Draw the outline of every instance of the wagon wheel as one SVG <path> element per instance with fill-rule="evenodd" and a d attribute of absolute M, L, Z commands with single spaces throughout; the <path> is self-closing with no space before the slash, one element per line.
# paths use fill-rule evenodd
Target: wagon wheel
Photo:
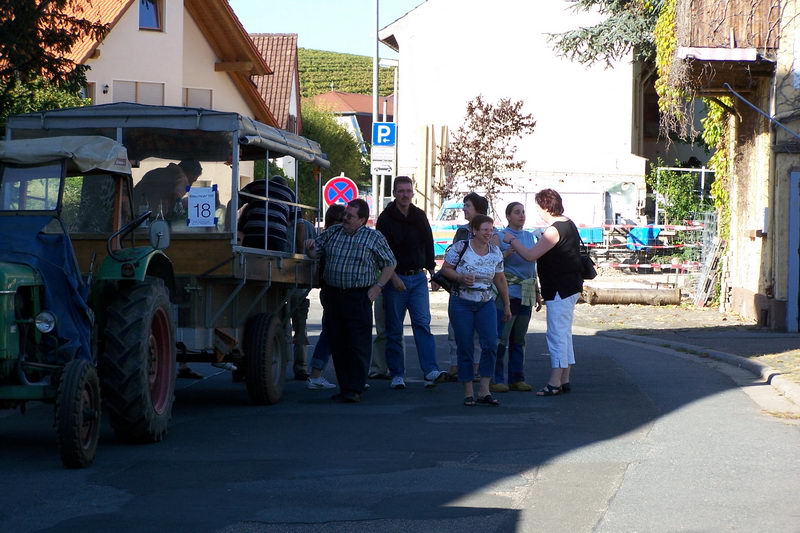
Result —
<path fill-rule="evenodd" d="M 281 399 L 285 378 L 286 355 L 287 351 L 285 330 L 279 316 L 262 313 L 254 316 L 250 319 L 246 328 L 244 345 L 246 385 L 250 398 L 253 403 L 264 405 L 277 403 Z"/>
<path fill-rule="evenodd" d="M 162 440 L 167 432 L 174 400 L 175 374 L 176 370 L 174 333 L 171 319 L 168 292 L 162 280 L 157 278 L 148 278 L 143 282 L 136 283 L 126 290 L 109 306 L 105 333 L 104 348 L 99 366 L 105 402 L 115 434 L 122 440 L 136 442 L 156 442 Z"/>
<path fill-rule="evenodd" d="M 95 458 L 99 436 L 101 417 L 100 385 L 95 367 L 87 360 L 74 359 L 65 366 L 60 379 L 55 406 L 55 425 L 58 448 L 63 465 L 68 468 L 83 468 L 89 466 Z"/>

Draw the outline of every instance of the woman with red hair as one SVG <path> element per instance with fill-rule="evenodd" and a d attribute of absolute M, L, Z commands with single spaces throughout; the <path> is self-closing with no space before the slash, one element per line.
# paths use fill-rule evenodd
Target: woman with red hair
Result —
<path fill-rule="evenodd" d="M 546 336 L 551 362 L 551 373 L 547 384 L 536 393 L 540 396 L 551 396 L 571 391 L 570 371 L 575 362 L 572 338 L 572 325 L 575 305 L 582 291 L 582 265 L 580 257 L 580 239 L 576 225 L 563 214 L 564 210 L 560 195 L 554 189 L 543 189 L 535 195 L 538 213 L 548 226 L 534 248 L 526 248 L 510 233 L 505 234 L 504 239 L 520 256 L 529 261 L 537 261 L 537 269 L 541 286 L 541 292 L 547 308 L 547 331 Z"/>

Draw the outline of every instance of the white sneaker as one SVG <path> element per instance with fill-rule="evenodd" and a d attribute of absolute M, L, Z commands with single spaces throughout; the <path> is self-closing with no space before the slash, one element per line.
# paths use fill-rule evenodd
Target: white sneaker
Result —
<path fill-rule="evenodd" d="M 312 390 L 331 389 L 336 388 L 335 384 L 331 383 L 321 376 L 316 378 L 312 377 L 307 379 L 307 388 Z"/>
<path fill-rule="evenodd" d="M 391 379 L 391 382 L 390 387 L 393 389 L 398 389 L 398 390 L 407 388 L 406 387 L 406 385 L 402 376 L 396 376 Z"/>
<path fill-rule="evenodd" d="M 446 373 L 443 371 L 435 370 L 428 373 L 425 377 L 425 388 L 431 389 L 435 387 L 437 383 L 443 382 L 446 377 Z"/>

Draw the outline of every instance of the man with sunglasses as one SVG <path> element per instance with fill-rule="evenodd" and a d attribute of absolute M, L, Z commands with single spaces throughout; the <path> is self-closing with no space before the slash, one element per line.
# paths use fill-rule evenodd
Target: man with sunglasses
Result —
<path fill-rule="evenodd" d="M 316 238 L 306 241 L 306 250 L 311 257 L 324 258 L 324 270 L 321 275 L 326 284 L 325 311 L 322 325 L 330 336 L 330 344 L 340 393 L 333 396 L 334 400 L 349 403 L 359 403 L 366 384 L 369 364 L 372 329 L 372 304 L 392 277 L 397 262 L 386 240 L 381 233 L 366 227 L 369 211 L 367 203 L 362 199 L 353 199 L 346 207 L 343 222 L 326 230 Z"/>

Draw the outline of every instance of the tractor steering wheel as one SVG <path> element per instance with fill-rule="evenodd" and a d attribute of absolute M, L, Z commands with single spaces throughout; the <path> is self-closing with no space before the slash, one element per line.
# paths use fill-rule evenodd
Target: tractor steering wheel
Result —
<path fill-rule="evenodd" d="M 120 262 L 124 262 L 128 260 L 115 255 L 115 253 L 112 248 L 112 242 L 117 238 L 122 239 L 133 231 L 146 221 L 151 215 L 153 211 L 149 210 L 139 215 L 110 236 L 107 241 L 107 251 L 109 256 Z"/>

